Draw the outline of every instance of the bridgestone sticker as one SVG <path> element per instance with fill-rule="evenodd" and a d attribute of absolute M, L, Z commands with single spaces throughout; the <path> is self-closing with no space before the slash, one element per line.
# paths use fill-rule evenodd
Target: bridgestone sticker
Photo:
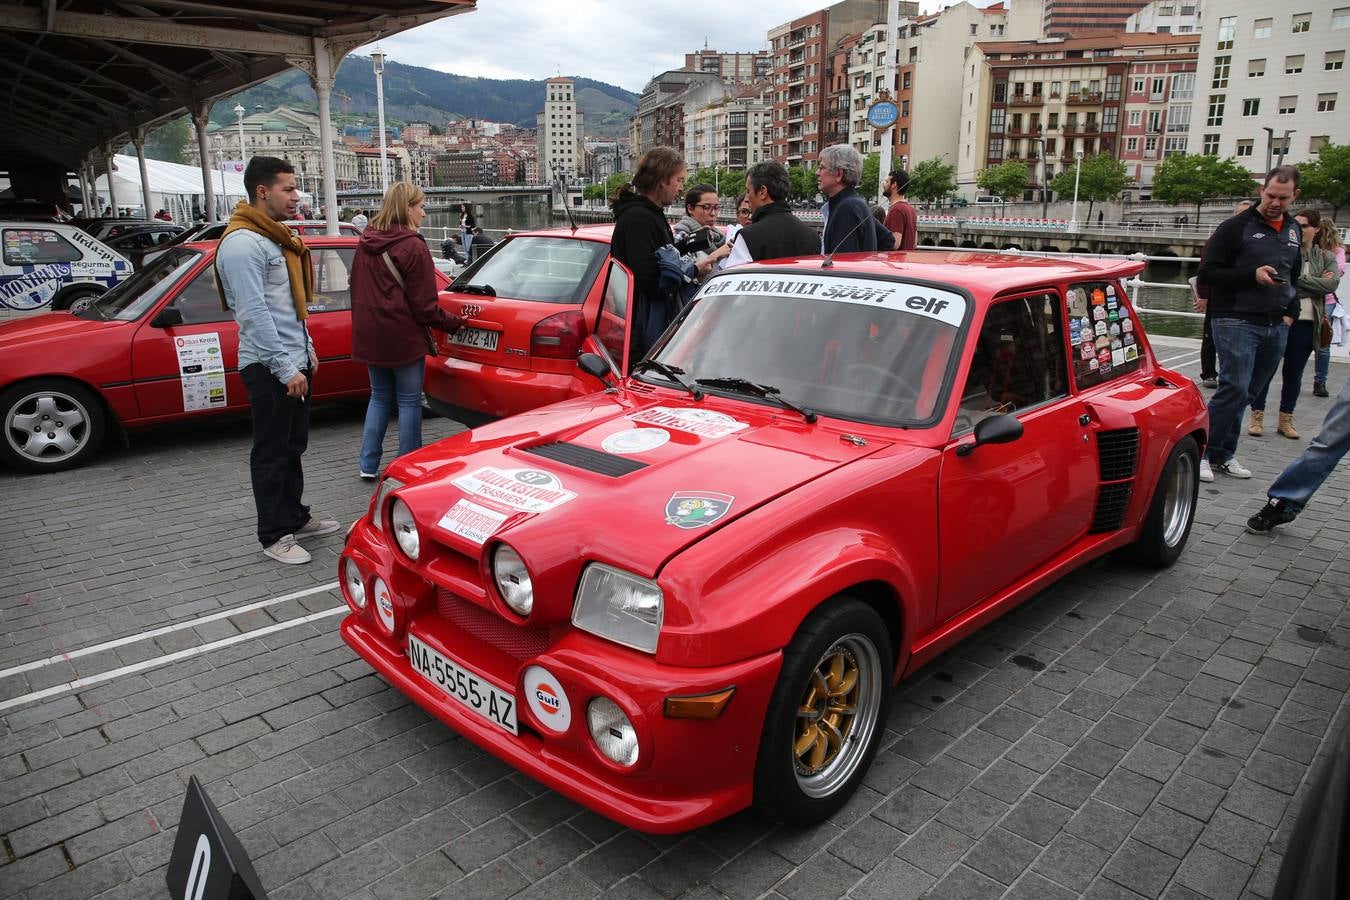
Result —
<path fill-rule="evenodd" d="M 493 467 L 483 467 L 471 473 L 454 479 L 452 483 L 467 493 L 478 496 L 513 510 L 535 513 L 545 512 L 576 498 L 575 493 L 565 489 L 557 477 L 546 471 L 535 469 L 500 469 Z"/>
<path fill-rule="evenodd" d="M 631 421 L 680 431 L 708 438 L 719 438 L 749 428 L 748 424 L 716 411 L 701 409 L 687 409 L 656 406 L 643 410 L 628 417 Z"/>
<path fill-rule="evenodd" d="M 666 444 L 670 437 L 669 432 L 661 428 L 634 428 L 616 432 L 604 438 L 601 444 L 602 449 L 609 453 L 620 455 L 634 454 L 652 450 Z"/>
<path fill-rule="evenodd" d="M 960 325 L 965 315 L 966 301 L 959 293 L 929 286 L 867 279 L 862 277 L 828 277 L 792 274 L 777 274 L 755 277 L 744 274 L 728 274 L 712 280 L 700 293 L 700 297 L 720 294 L 769 296 L 823 300 L 883 308 L 932 318 L 954 327 Z"/>
<path fill-rule="evenodd" d="M 487 508 L 466 499 L 461 499 L 436 523 L 439 527 L 465 538 L 474 543 L 481 545 L 485 543 L 506 520 L 507 514 Z"/>

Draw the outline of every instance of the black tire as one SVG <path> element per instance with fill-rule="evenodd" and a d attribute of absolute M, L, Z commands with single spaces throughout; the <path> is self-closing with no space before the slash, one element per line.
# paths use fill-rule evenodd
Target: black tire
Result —
<path fill-rule="evenodd" d="M 1136 541 L 1124 548 L 1121 553 L 1128 559 L 1141 565 L 1156 568 L 1168 567 L 1178 559 L 1184 548 L 1194 521 L 1199 487 L 1199 448 L 1192 436 L 1185 436 L 1175 445 L 1161 471 L 1142 528 Z"/>
<path fill-rule="evenodd" d="M 813 612 L 801 625 L 784 654 L 783 665 L 766 714 L 754 779 L 755 806 L 762 815 L 797 826 L 809 826 L 829 818 L 847 802 L 868 770 L 879 744 L 890 695 L 894 654 L 885 624 L 874 610 L 859 600 L 841 595 Z"/>
<path fill-rule="evenodd" d="M 66 289 L 53 298 L 51 306 L 53 311 L 67 311 L 77 312 L 86 307 L 89 302 L 104 292 L 96 287 L 72 287 Z"/>
<path fill-rule="evenodd" d="M 107 415 L 98 396 L 79 384 L 58 379 L 36 379 L 13 385 L 0 394 L 0 458 L 16 470 L 32 473 L 54 472 L 82 465 L 99 449 L 106 431 Z"/>

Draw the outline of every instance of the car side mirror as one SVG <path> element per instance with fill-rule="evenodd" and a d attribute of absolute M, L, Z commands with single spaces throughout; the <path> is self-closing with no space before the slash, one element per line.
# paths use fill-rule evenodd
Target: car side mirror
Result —
<path fill-rule="evenodd" d="M 578 366 L 583 372 L 600 380 L 604 386 L 607 393 L 614 393 L 617 389 L 610 376 L 614 374 L 608 362 L 600 354 L 588 352 L 581 354 L 578 359 Z"/>
<path fill-rule="evenodd" d="M 973 435 L 975 440 L 957 447 L 956 454 L 963 457 L 971 454 L 979 446 L 986 444 L 1000 444 L 1015 441 L 1023 435 L 1023 424 L 1013 415 L 1001 414 L 984 419 L 975 424 Z"/>
<path fill-rule="evenodd" d="M 184 319 L 181 310 L 176 307 L 170 306 L 161 310 L 151 321 L 151 326 L 157 328 L 166 328 L 184 324 Z"/>

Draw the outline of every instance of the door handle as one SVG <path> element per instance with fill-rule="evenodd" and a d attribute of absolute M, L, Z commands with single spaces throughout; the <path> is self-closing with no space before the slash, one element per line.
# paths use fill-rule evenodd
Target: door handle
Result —
<path fill-rule="evenodd" d="M 1080 426 L 1088 426 L 1091 421 L 1091 416 L 1087 413 L 1082 413 L 1078 418 L 1078 422 Z"/>

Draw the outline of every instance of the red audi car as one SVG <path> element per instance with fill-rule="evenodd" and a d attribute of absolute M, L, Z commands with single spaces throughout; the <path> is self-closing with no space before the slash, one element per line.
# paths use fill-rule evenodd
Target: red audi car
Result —
<path fill-rule="evenodd" d="M 793 824 L 817 823 L 841 808 L 863 778 L 879 743 L 892 686 L 944 650 L 1094 557 L 1119 550 L 1149 565 L 1169 565 L 1182 553 L 1195 515 L 1200 457 L 1208 426 L 1205 404 L 1190 379 L 1160 366 L 1121 285 L 1142 263 L 1030 259 L 956 252 L 908 252 L 746 266 L 714 276 L 647 357 L 625 377 L 613 371 L 596 337 L 584 338 L 581 364 L 603 389 L 456 435 L 394 461 L 347 540 L 338 569 L 347 604 L 343 638 L 387 680 L 456 731 L 549 787 L 628 826 L 665 833 L 700 826 L 750 806 Z"/>
<path fill-rule="evenodd" d="M 237 371 L 238 334 L 232 314 L 222 308 L 213 280 L 214 241 L 175 246 L 77 313 L 54 312 L 0 322 L 0 460 L 26 472 L 50 472 L 87 463 L 109 431 L 125 432 L 151 425 L 248 409 L 247 393 Z M 321 361 L 313 396 L 317 400 L 362 396 L 370 391 L 365 367 L 352 362 L 349 274 L 358 239 L 351 237 L 306 236 L 315 269 L 316 298 L 306 322 Z"/>

